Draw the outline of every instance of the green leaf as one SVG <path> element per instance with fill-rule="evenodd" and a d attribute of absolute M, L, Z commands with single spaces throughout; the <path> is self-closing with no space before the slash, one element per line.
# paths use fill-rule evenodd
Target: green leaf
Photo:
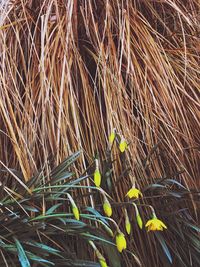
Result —
<path fill-rule="evenodd" d="M 89 175 L 85 175 L 87 176 L 83 176 L 78 178 L 74 180 L 69 182 L 69 185 L 73 185 L 77 184 L 86 179 L 91 176 Z"/>
<path fill-rule="evenodd" d="M 170 263 L 172 264 L 172 258 L 169 250 L 165 241 L 163 237 L 160 233 L 156 232 L 158 233 L 155 233 L 155 235 L 157 238 L 162 247 L 162 248 Z"/>
<path fill-rule="evenodd" d="M 30 206 L 22 204 L 23 208 L 26 210 L 34 212 L 39 212 L 39 210 L 37 208 Z"/>
<path fill-rule="evenodd" d="M 62 173 L 66 171 L 70 165 L 74 163 L 79 157 L 81 153 L 81 151 L 77 151 L 66 159 L 60 164 L 51 172 L 51 176 L 56 178 Z"/>
<path fill-rule="evenodd" d="M 162 182 L 168 184 L 175 184 L 184 189 L 188 191 L 188 189 L 180 183 L 177 181 L 173 179 L 166 179 Z"/>
<path fill-rule="evenodd" d="M 48 215 L 52 213 L 59 207 L 63 204 L 61 203 L 57 203 L 59 204 L 56 204 L 47 210 L 46 214 Z"/>
<path fill-rule="evenodd" d="M 74 174 L 74 173 L 66 171 L 66 172 L 60 174 L 55 176 L 55 174 L 52 178 L 51 184 L 53 185 L 60 182 L 65 180 L 73 176 Z"/>
<path fill-rule="evenodd" d="M 109 226 L 109 224 L 105 218 L 107 217 L 103 216 L 97 211 L 93 208 L 91 207 L 86 207 L 85 210 L 88 211 L 93 214 L 98 218 L 101 220 L 102 220 L 103 223 Z"/>
<path fill-rule="evenodd" d="M 194 230 L 200 233 L 200 228 L 197 226 L 196 226 L 193 224 L 186 222 L 185 223 L 185 224 Z"/>
<path fill-rule="evenodd" d="M 104 243 L 106 243 L 110 245 L 114 246 L 116 245 L 112 242 L 103 238 L 104 237 L 99 237 L 95 235 L 93 235 L 89 233 L 80 233 L 80 235 L 84 237 L 88 240 L 93 240 L 100 241 Z"/>
<path fill-rule="evenodd" d="M 31 267 L 30 263 L 22 246 L 18 239 L 14 238 L 17 249 L 18 255 L 19 260 L 22 267 Z"/>
<path fill-rule="evenodd" d="M 34 261 L 41 263 L 39 264 L 43 266 L 47 266 L 51 265 L 54 266 L 56 265 L 52 262 L 47 260 L 35 255 L 34 254 L 30 252 L 26 252 L 26 253 L 30 260 L 31 259 L 33 261 Z M 49 265 L 44 264 L 46 263 Z"/>
<path fill-rule="evenodd" d="M 121 264 L 120 255 L 118 251 L 115 246 L 110 246 L 110 244 L 108 244 L 104 243 L 103 245 L 102 243 L 102 247 L 103 247 L 107 257 L 110 264 L 110 267 L 121 267 Z"/>
<path fill-rule="evenodd" d="M 30 241 L 32 242 L 29 241 L 25 242 L 25 243 L 31 246 L 32 246 L 42 249 L 40 250 L 44 250 L 51 254 L 55 254 L 61 256 L 59 255 L 60 251 L 44 244 L 32 241 Z"/>

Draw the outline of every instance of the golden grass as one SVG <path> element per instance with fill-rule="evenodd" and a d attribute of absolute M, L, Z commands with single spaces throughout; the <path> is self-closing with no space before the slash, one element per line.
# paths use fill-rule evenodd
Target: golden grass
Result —
<path fill-rule="evenodd" d="M 130 141 L 130 154 L 136 162 L 141 162 L 156 143 L 161 142 L 162 147 L 171 158 L 170 166 L 187 170 L 182 179 L 191 186 L 195 186 L 198 175 L 199 143 L 199 60 L 198 35 L 199 31 L 198 18 L 199 7 L 197 1 L 188 1 L 188 5 L 184 5 L 179 1 L 134 1 L 128 4 L 124 1 L 98 1 L 93 4 L 89 1 L 69 1 L 67 5 L 60 1 L 38 1 L 32 2 L 15 1 L 3 10 L 1 16 L 1 99 L 0 104 L 1 118 L 1 159 L 7 166 L 14 167 L 19 164 L 27 181 L 31 174 L 47 160 L 49 155 L 56 155 L 57 162 L 71 152 L 82 148 L 87 159 L 94 155 L 96 150 L 100 151 L 107 141 L 107 136 L 114 126 Z M 165 156 L 160 154 L 160 162 L 152 163 L 152 176 L 163 175 Z"/>

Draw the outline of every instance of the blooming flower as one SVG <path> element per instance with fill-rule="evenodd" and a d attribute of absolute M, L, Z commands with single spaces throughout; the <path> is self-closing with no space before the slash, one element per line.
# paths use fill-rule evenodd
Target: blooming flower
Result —
<path fill-rule="evenodd" d="M 101 175 L 99 169 L 96 169 L 94 173 L 94 182 L 96 186 L 96 187 L 100 187 L 101 181 Z"/>
<path fill-rule="evenodd" d="M 116 236 L 116 242 L 117 248 L 120 253 L 125 249 L 126 249 L 127 246 L 125 237 L 123 233 L 121 232 L 119 232 Z"/>
<path fill-rule="evenodd" d="M 72 213 L 73 211 L 74 216 L 76 219 L 77 220 L 81 219 L 80 218 L 79 210 L 78 210 L 77 206 L 73 206 L 72 209 Z"/>
<path fill-rule="evenodd" d="M 142 197 L 143 196 L 140 190 L 136 188 L 132 188 L 127 192 L 126 196 L 128 196 L 130 198 L 137 198 L 135 199 L 139 198 L 140 195 Z"/>
<path fill-rule="evenodd" d="M 158 217 L 154 216 L 153 219 L 147 221 L 146 225 L 145 225 L 148 229 L 148 231 L 154 231 L 158 230 L 159 231 L 163 231 L 163 228 L 167 229 L 167 226 L 160 220 L 156 218 Z"/>
<path fill-rule="evenodd" d="M 123 138 L 122 138 L 119 145 L 119 148 L 122 153 L 128 148 L 128 144 L 126 140 Z"/>
<path fill-rule="evenodd" d="M 112 208 L 109 202 L 106 200 L 103 205 L 104 213 L 109 217 L 111 217 L 112 213 Z"/>

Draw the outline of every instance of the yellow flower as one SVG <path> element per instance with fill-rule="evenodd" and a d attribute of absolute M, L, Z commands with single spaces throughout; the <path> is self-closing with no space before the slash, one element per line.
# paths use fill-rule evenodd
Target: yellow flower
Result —
<path fill-rule="evenodd" d="M 96 187 L 100 187 L 101 181 L 101 175 L 99 169 L 96 169 L 94 173 L 94 182 L 96 186 Z"/>
<path fill-rule="evenodd" d="M 148 229 L 148 231 L 158 231 L 156 230 L 160 231 L 163 231 L 163 228 L 167 229 L 167 226 L 160 220 L 156 218 L 158 217 L 153 217 L 153 219 L 147 221 L 146 225 L 145 225 Z"/>
<path fill-rule="evenodd" d="M 109 217 L 111 217 L 112 213 L 112 208 L 109 202 L 107 201 L 105 201 L 103 205 L 104 213 Z"/>
<path fill-rule="evenodd" d="M 101 266 L 102 267 L 108 267 L 107 263 L 106 263 L 105 259 L 100 259 L 99 262 Z"/>
<path fill-rule="evenodd" d="M 128 196 L 130 198 L 137 198 L 135 199 L 139 198 L 140 195 L 142 197 L 143 196 L 141 192 L 141 191 L 136 188 L 132 188 L 127 192 L 126 196 Z"/>
<path fill-rule="evenodd" d="M 78 210 L 77 206 L 73 206 L 72 209 L 72 213 L 73 211 L 74 216 L 76 219 L 77 220 L 81 219 L 80 218 L 79 210 Z"/>
<path fill-rule="evenodd" d="M 115 131 L 114 131 L 110 134 L 109 139 L 109 141 L 111 145 L 112 145 L 115 139 L 116 135 Z"/>
<path fill-rule="evenodd" d="M 142 229 L 143 227 L 143 222 L 139 213 L 137 216 L 136 214 L 136 218 L 139 228 Z"/>
<path fill-rule="evenodd" d="M 119 147 L 120 151 L 123 153 L 128 147 L 127 141 L 123 138 L 122 138 L 120 142 Z"/>
<path fill-rule="evenodd" d="M 127 246 L 125 237 L 123 233 L 121 232 L 119 232 L 116 236 L 116 242 L 117 248 L 120 253 L 125 249 L 126 249 Z"/>

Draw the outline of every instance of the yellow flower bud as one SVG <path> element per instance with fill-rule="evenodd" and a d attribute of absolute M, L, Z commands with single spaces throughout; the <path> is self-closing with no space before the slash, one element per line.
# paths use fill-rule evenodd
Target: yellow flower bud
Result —
<path fill-rule="evenodd" d="M 127 221 L 125 224 L 127 234 L 130 235 L 131 230 L 131 226 L 130 221 Z"/>
<path fill-rule="evenodd" d="M 103 205 L 104 213 L 109 217 L 111 217 L 112 213 L 112 208 L 109 202 L 107 201 L 105 201 Z"/>
<path fill-rule="evenodd" d="M 128 148 L 128 146 L 127 142 L 123 137 L 121 141 L 120 140 L 119 148 L 122 153 Z"/>
<path fill-rule="evenodd" d="M 114 131 L 110 134 L 109 139 L 109 141 L 111 145 L 112 145 L 115 139 L 116 135 L 115 131 Z"/>
<path fill-rule="evenodd" d="M 98 249 L 96 247 L 95 251 L 98 259 L 101 266 L 102 267 L 107 267 L 108 266 L 105 259 Z"/>
<path fill-rule="evenodd" d="M 77 206 L 73 206 L 72 209 L 72 213 L 73 211 L 74 216 L 76 219 L 77 220 L 81 219 L 80 218 L 79 210 L 78 210 Z"/>
<path fill-rule="evenodd" d="M 116 236 L 116 242 L 117 248 L 120 253 L 125 249 L 126 249 L 127 246 L 125 237 L 123 233 L 121 232 L 119 232 Z"/>
<path fill-rule="evenodd" d="M 126 209 L 124 210 L 125 214 L 125 226 L 127 234 L 129 235 L 131 231 L 131 226 L 128 214 Z"/>
<path fill-rule="evenodd" d="M 96 187 L 100 187 L 101 181 L 101 175 L 99 169 L 96 169 L 94 173 L 94 182 L 96 186 Z"/>
<path fill-rule="evenodd" d="M 99 262 L 101 266 L 102 267 L 108 267 L 107 263 L 106 263 L 105 259 L 100 259 Z"/>
<path fill-rule="evenodd" d="M 139 213 L 138 215 L 137 213 L 136 217 L 137 223 L 140 229 L 144 228 L 143 227 L 143 222 Z"/>

